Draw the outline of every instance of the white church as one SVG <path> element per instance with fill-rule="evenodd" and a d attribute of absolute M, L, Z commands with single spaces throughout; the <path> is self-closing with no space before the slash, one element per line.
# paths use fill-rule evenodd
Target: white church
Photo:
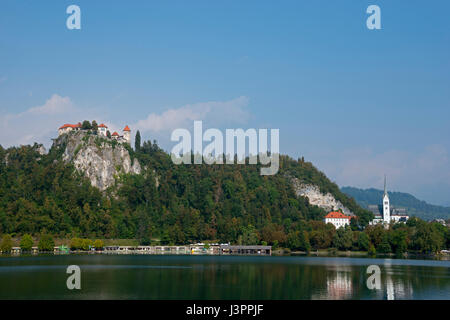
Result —
<path fill-rule="evenodd" d="M 391 221 L 395 223 L 400 222 L 405 222 L 410 218 L 406 213 L 406 209 L 402 208 L 394 208 L 390 206 L 390 202 L 386 186 L 386 177 L 385 175 L 384 184 L 384 191 L 381 208 L 377 205 L 369 205 L 368 208 L 374 213 L 375 217 L 370 223 L 370 225 L 381 224 L 389 225 Z"/>
<path fill-rule="evenodd" d="M 111 139 L 117 140 L 119 142 L 125 142 L 130 143 L 131 139 L 130 137 L 131 135 L 131 131 L 128 125 L 126 125 L 124 129 L 122 130 L 123 132 L 121 136 L 117 132 L 113 132 L 111 135 Z M 76 124 L 65 124 L 58 129 L 58 135 L 60 136 L 67 133 L 74 131 L 80 131 L 84 129 L 82 129 L 82 125 L 80 122 Z M 108 128 L 105 124 L 101 123 L 103 124 L 98 125 L 98 134 L 107 137 Z"/>

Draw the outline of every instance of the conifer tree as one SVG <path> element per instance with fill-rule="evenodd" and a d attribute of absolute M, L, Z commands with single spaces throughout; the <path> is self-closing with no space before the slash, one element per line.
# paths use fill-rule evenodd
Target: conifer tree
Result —
<path fill-rule="evenodd" d="M 135 138 L 135 151 L 139 151 L 140 150 L 141 142 L 141 137 L 140 132 L 141 131 L 137 130 Z"/>

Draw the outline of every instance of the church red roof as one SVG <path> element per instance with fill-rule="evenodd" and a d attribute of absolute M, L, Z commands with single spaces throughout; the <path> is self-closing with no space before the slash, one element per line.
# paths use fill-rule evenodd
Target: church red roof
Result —
<path fill-rule="evenodd" d="M 115 132 L 111 135 L 114 136 L 118 136 L 120 135 L 116 132 Z"/>
<path fill-rule="evenodd" d="M 350 216 L 346 216 L 346 215 L 340 212 L 332 212 L 328 213 L 325 217 L 326 218 L 336 218 L 347 219 L 351 219 L 351 217 Z"/>
<path fill-rule="evenodd" d="M 104 124 L 103 123 L 98 126 L 100 128 L 109 128 Z"/>
<path fill-rule="evenodd" d="M 131 131 L 129 127 L 128 126 L 127 124 L 126 127 L 122 130 L 125 131 Z"/>

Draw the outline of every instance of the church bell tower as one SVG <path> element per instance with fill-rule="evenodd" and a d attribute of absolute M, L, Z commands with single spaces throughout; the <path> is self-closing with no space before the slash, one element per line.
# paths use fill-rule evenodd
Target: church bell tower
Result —
<path fill-rule="evenodd" d="M 387 192 L 386 183 L 386 176 L 385 174 L 384 185 L 383 206 L 383 221 L 388 224 L 390 223 L 390 208 L 389 197 Z"/>

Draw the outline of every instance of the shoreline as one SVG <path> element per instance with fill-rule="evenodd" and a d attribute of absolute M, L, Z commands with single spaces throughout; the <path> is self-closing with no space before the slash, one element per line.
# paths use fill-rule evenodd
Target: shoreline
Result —
<path fill-rule="evenodd" d="M 244 254 L 219 254 L 197 253 L 152 253 L 122 252 L 89 251 L 88 251 L 78 250 L 65 253 L 51 252 L 40 252 L 36 253 L 28 252 L 12 254 L 14 253 L 0 253 L 0 258 L 9 258 L 41 256 L 68 256 L 72 255 L 95 256 L 99 255 L 118 256 L 122 255 L 131 256 L 202 256 L 225 257 L 301 257 L 344 258 L 391 259 L 400 260 L 427 260 L 450 261 L 450 254 L 430 255 L 409 253 L 400 256 L 393 254 L 383 254 L 369 255 L 365 252 L 359 251 L 355 252 L 349 251 L 338 251 L 334 254 L 332 254 L 326 250 L 321 250 L 308 253 L 301 251 L 296 251 L 288 253 L 279 253 L 283 250 L 274 250 L 272 255 Z"/>

